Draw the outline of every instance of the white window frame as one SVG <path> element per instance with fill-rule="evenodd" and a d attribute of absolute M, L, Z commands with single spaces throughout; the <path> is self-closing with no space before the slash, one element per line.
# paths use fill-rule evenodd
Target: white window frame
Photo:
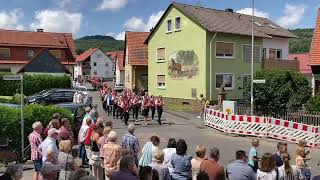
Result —
<path fill-rule="evenodd" d="M 166 62 L 166 48 L 164 47 L 158 47 L 156 50 L 156 61 L 157 63 L 161 63 Z M 165 53 L 165 59 L 163 60 L 158 60 L 158 49 L 164 49 Z"/>
<path fill-rule="evenodd" d="M 172 29 L 173 29 L 172 26 L 174 23 L 172 20 L 173 19 L 167 19 L 166 22 L 166 33 L 169 34 L 167 33 L 172 33 Z M 171 21 L 171 26 L 170 24 L 171 29 L 169 32 L 168 30 L 168 21 Z"/>
<path fill-rule="evenodd" d="M 227 59 L 234 60 L 236 56 L 235 52 L 237 51 L 235 51 L 236 47 L 235 48 L 236 43 L 235 42 L 221 41 L 216 41 L 215 44 L 215 55 L 216 59 Z M 234 46 L 233 52 L 233 56 L 232 57 L 226 56 L 218 56 L 216 55 L 217 51 L 216 52 L 217 48 L 217 43 L 232 43 Z"/>
<path fill-rule="evenodd" d="M 233 73 L 216 73 L 215 76 L 215 86 L 216 86 L 217 79 L 217 75 L 232 75 L 233 79 L 232 77 L 232 87 L 224 87 L 225 90 L 234 90 L 235 88 L 235 74 Z M 217 89 L 215 90 L 220 90 L 220 87 L 214 87 Z M 223 78 L 223 84 L 224 82 L 224 76 Z"/>
<path fill-rule="evenodd" d="M 27 57 L 31 59 L 32 58 L 34 57 L 34 50 L 30 49 L 28 49 L 27 52 Z M 29 56 L 29 52 L 32 52 L 32 56 Z"/>
<path fill-rule="evenodd" d="M 244 48 L 243 47 L 246 45 L 246 46 L 250 46 L 251 48 L 251 44 L 246 44 L 242 44 L 242 60 L 243 62 L 247 62 L 244 60 L 244 53 L 243 52 Z M 263 53 L 262 55 L 261 45 L 254 45 L 254 47 L 257 46 L 259 46 L 260 57 L 259 62 L 253 62 L 256 63 L 260 63 L 262 59 L 262 57 Z M 251 59 L 250 62 L 251 64 Z"/>
<path fill-rule="evenodd" d="M 174 18 L 174 26 L 175 32 L 177 32 L 181 31 L 181 19 L 183 19 L 179 16 L 178 16 Z M 176 19 L 179 18 L 180 18 L 180 28 L 178 29 L 176 29 Z"/>
<path fill-rule="evenodd" d="M 166 89 L 166 75 L 161 74 L 157 74 L 156 76 L 156 87 L 159 89 Z M 157 81 L 158 80 L 158 76 L 164 76 L 165 77 L 165 81 L 164 86 L 159 86 L 159 83 Z"/>

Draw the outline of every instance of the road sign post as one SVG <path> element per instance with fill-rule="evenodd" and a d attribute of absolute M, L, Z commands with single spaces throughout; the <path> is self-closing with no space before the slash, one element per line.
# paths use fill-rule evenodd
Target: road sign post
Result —
<path fill-rule="evenodd" d="M 3 80 L 13 81 L 17 81 L 20 80 L 21 84 L 20 82 L 21 88 L 21 104 L 20 108 L 21 114 L 20 113 L 21 119 L 20 121 L 21 125 L 21 156 L 23 160 L 24 158 L 24 123 L 23 108 L 24 102 L 23 85 L 23 75 L 4 75 L 3 78 Z"/>

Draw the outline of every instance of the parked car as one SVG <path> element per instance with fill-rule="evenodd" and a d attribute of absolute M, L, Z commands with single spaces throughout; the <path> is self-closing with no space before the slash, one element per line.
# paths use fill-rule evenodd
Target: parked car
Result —
<path fill-rule="evenodd" d="M 80 91 L 83 95 L 88 95 L 88 89 L 84 86 L 78 86 L 73 89 Z"/>
<path fill-rule="evenodd" d="M 33 95 L 29 96 L 27 100 L 27 103 L 36 103 L 45 105 L 56 104 L 66 102 L 73 102 L 73 98 L 76 91 L 75 89 L 48 89 L 50 90 L 45 90 Z"/>

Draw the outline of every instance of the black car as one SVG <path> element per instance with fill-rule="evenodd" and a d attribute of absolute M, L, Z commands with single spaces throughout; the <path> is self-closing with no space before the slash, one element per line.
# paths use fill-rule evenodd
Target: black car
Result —
<path fill-rule="evenodd" d="M 45 90 L 33 95 L 29 96 L 27 102 L 30 103 L 36 103 L 45 105 L 56 104 L 66 102 L 73 102 L 73 98 L 76 91 L 77 90 L 71 89 L 48 89 L 50 90 Z"/>

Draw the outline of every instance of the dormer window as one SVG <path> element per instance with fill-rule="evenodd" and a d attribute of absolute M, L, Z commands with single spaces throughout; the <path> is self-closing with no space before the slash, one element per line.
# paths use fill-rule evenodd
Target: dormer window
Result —
<path fill-rule="evenodd" d="M 269 27 L 273 29 L 277 29 L 276 26 L 275 26 L 272 24 L 268 24 Z"/>
<path fill-rule="evenodd" d="M 263 27 L 263 25 L 256 21 L 253 23 L 259 27 Z"/>

